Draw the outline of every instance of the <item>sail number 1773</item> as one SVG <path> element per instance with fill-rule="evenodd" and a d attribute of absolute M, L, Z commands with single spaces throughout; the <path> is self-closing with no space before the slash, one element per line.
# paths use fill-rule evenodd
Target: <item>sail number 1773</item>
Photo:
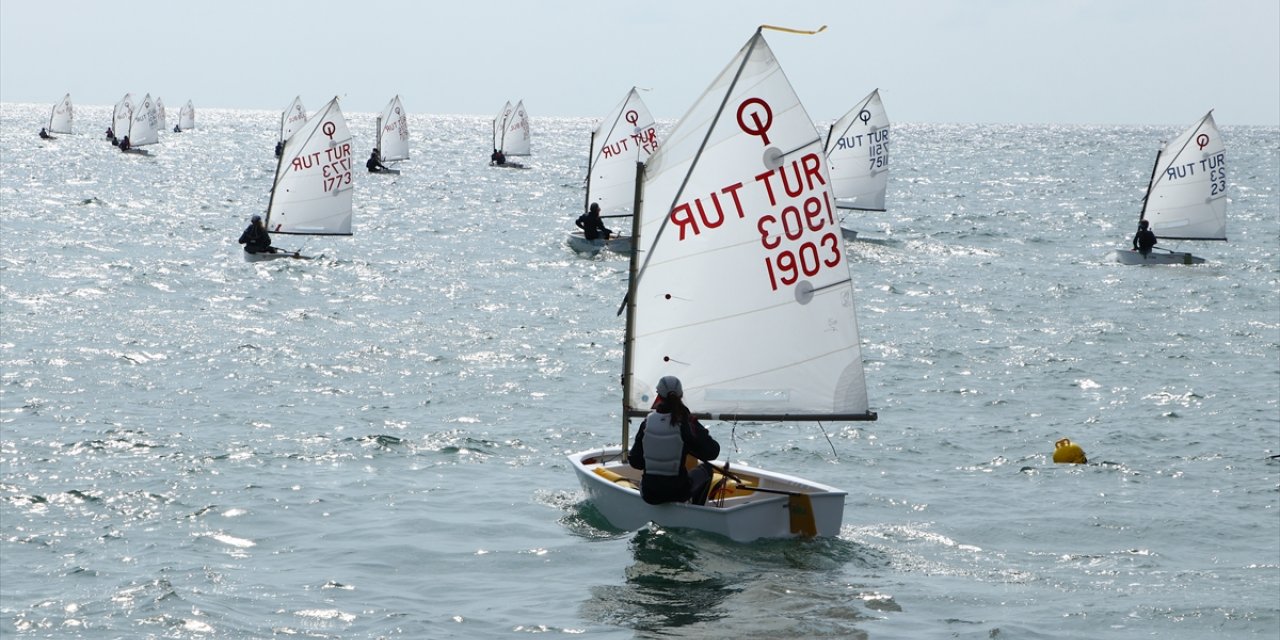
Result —
<path fill-rule="evenodd" d="M 793 206 L 784 207 L 777 216 L 771 214 L 760 217 L 756 228 L 760 232 L 762 246 L 773 253 L 765 256 L 765 264 L 772 290 L 776 291 L 781 286 L 793 286 L 803 277 L 815 277 L 824 267 L 831 268 L 841 264 L 842 256 L 837 235 L 838 231 L 830 205 L 829 192 L 824 191 L 822 200 L 813 195 L 805 199 L 800 208 Z M 803 239 L 810 232 L 823 233 L 817 240 L 807 240 L 789 248 L 781 248 L 784 238 L 794 242 Z"/>

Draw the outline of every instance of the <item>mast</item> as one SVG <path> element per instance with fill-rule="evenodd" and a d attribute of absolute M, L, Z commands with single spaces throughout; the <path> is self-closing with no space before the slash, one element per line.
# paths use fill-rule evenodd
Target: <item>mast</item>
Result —
<path fill-rule="evenodd" d="M 586 182 L 586 192 L 584 200 L 584 211 L 588 210 L 590 206 L 591 175 L 594 164 L 594 147 L 595 131 L 593 130 L 591 134 L 588 151 L 588 164 Z"/>
<path fill-rule="evenodd" d="M 380 114 L 376 119 L 376 135 L 375 148 L 377 149 L 379 157 L 379 161 L 381 161 L 383 156 L 382 150 L 383 148 L 382 144 L 383 130 L 383 121 Z"/>
<path fill-rule="evenodd" d="M 645 164 L 637 160 L 633 208 L 632 237 L 632 249 L 629 261 L 628 291 L 624 302 L 627 314 L 624 343 L 622 386 L 622 460 L 626 461 L 629 450 L 629 432 L 631 413 L 629 409 L 631 402 L 630 394 L 632 370 L 632 359 L 635 319 L 634 285 L 638 271 L 640 247 L 639 242 L 641 226 L 641 209 L 643 202 L 643 187 Z"/>

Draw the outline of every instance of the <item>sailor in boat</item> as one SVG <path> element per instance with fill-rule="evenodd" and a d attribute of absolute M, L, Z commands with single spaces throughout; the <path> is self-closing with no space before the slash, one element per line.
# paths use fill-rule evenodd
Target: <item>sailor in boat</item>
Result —
<path fill-rule="evenodd" d="M 245 245 L 244 251 L 248 253 L 277 253 L 278 249 L 271 245 L 271 239 L 260 215 L 254 214 L 251 218 L 250 224 L 244 231 L 238 240 L 239 244 Z"/>
<path fill-rule="evenodd" d="M 274 153 L 276 157 L 280 157 L 282 155 L 284 144 L 282 140 L 277 142 Z"/>
<path fill-rule="evenodd" d="M 505 155 L 501 150 L 495 149 L 491 155 L 490 164 L 492 166 L 496 165 L 500 166 L 506 164 L 506 160 Z"/>
<path fill-rule="evenodd" d="M 1145 258 L 1157 243 L 1157 238 L 1153 231 L 1149 229 L 1149 221 L 1144 219 L 1139 221 L 1139 228 L 1133 239 L 1133 249 L 1141 254 Z"/>
<path fill-rule="evenodd" d="M 695 504 L 705 504 L 712 477 L 711 461 L 720 454 L 720 445 L 696 419 L 682 401 L 682 385 L 676 376 L 665 376 L 659 380 L 657 387 L 658 398 L 653 409 L 641 425 L 629 454 L 630 466 L 643 471 L 640 490 L 643 501 L 650 504 L 691 501 Z M 703 462 L 689 471 L 685 465 L 686 454 Z"/>
<path fill-rule="evenodd" d="M 371 151 L 371 154 L 366 163 L 366 166 L 369 172 L 374 173 L 388 170 L 388 167 L 384 166 L 380 160 L 380 153 L 379 149 L 375 148 Z"/>
<path fill-rule="evenodd" d="M 113 129 L 109 126 L 106 130 L 106 138 L 110 141 L 113 146 L 118 146 L 118 141 L 114 133 Z"/>
<path fill-rule="evenodd" d="M 175 128 L 174 126 L 173 132 L 177 133 L 181 133 L 182 131 L 179 124 L 175 124 Z"/>
<path fill-rule="evenodd" d="M 50 139 L 53 137 L 48 134 L 45 127 L 42 127 L 39 133 L 40 138 L 45 139 Z"/>
<path fill-rule="evenodd" d="M 118 146 L 122 152 L 127 151 L 131 148 L 130 143 L 129 136 L 127 135 L 119 140 Z"/>
<path fill-rule="evenodd" d="M 587 212 L 580 216 L 575 222 L 576 226 L 583 230 L 584 235 L 587 240 L 594 240 L 602 238 L 606 240 L 611 239 L 613 232 L 605 227 L 601 217 L 598 203 L 592 203 Z"/>

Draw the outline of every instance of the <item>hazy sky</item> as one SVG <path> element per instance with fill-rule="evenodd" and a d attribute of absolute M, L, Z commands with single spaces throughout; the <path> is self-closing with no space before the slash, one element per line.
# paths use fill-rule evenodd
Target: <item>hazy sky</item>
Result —
<path fill-rule="evenodd" d="M 112 104 L 125 93 L 160 95 L 172 112 L 189 98 L 198 106 L 282 110 L 299 93 L 310 111 L 337 94 L 348 112 L 377 112 L 397 92 L 411 113 L 495 115 L 506 100 L 523 99 L 530 116 L 603 116 L 633 85 L 651 89 L 642 95 L 656 118 L 678 119 L 761 23 L 828 30 L 818 36 L 765 35 L 815 122 L 830 122 L 877 87 L 894 122 L 1187 124 L 1213 108 L 1219 124 L 1280 124 L 1280 3 L 1276 0 L 660 0 L 497 0 L 344 2 L 332 0 L 1 0 L 0 5 L 0 102 L 54 103 L 69 90 L 76 105 Z"/>

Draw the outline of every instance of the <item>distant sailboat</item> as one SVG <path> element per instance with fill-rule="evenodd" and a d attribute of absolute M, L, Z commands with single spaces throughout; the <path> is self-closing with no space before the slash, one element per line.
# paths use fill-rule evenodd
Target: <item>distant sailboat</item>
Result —
<path fill-rule="evenodd" d="M 192 102 L 189 100 L 180 110 L 179 115 L 178 126 L 182 131 L 190 130 L 195 128 L 195 111 Z"/>
<path fill-rule="evenodd" d="M 503 168 L 523 169 L 527 167 L 520 163 L 507 161 L 506 157 L 510 155 L 521 155 L 513 152 L 518 149 L 518 145 L 514 145 L 515 135 L 509 142 L 507 134 L 509 126 L 516 121 L 516 108 L 508 100 L 493 122 L 493 153 L 490 159 L 490 165 Z M 527 150 L 524 155 L 528 155 Z M 523 112 L 522 105 L 520 109 Z"/>
<path fill-rule="evenodd" d="M 167 131 L 167 120 L 166 111 L 162 100 L 160 97 L 156 97 L 155 101 L 156 107 L 158 126 L 158 131 L 163 132 Z"/>
<path fill-rule="evenodd" d="M 389 102 L 377 119 L 375 128 L 376 142 L 380 162 L 398 162 L 409 158 L 408 131 L 407 116 L 399 96 L 395 95 Z M 370 172 L 385 174 L 398 175 L 400 170 L 388 168 Z"/>
<path fill-rule="evenodd" d="M 122 99 L 113 107 L 112 122 L 108 129 L 109 129 L 108 139 L 110 139 L 113 145 L 118 143 L 118 139 L 126 135 L 129 129 L 133 114 L 133 108 L 131 94 L 126 93 Z"/>
<path fill-rule="evenodd" d="M 568 456 L 589 501 L 615 528 L 634 529 L 649 523 L 714 532 L 738 541 L 795 536 L 838 536 L 846 492 L 791 475 L 740 465 L 728 470 L 722 461 L 707 504 L 646 504 L 637 488 L 642 475 L 626 461 L 630 419 L 649 416 L 659 379 L 672 374 L 682 380 L 684 402 L 702 419 L 734 421 L 875 420 L 868 403 L 854 302 L 854 289 L 836 217 L 822 141 L 762 34 L 758 30 L 663 141 L 663 145 L 644 166 L 635 210 L 629 289 L 624 301 L 627 315 L 622 378 L 622 446 L 583 451 Z"/>
<path fill-rule="evenodd" d="M 291 235 L 352 235 L 353 199 L 353 166 L 351 135 L 336 96 L 310 118 L 286 143 L 278 164 L 265 219 L 265 225 L 269 233 Z M 296 253 L 244 253 L 245 260 L 253 261 L 300 256 Z"/>
<path fill-rule="evenodd" d="M 70 94 L 68 92 L 62 100 L 53 107 L 47 129 L 49 133 L 69 134 L 73 134 L 73 108 Z"/>
<path fill-rule="evenodd" d="M 304 125 L 307 120 L 307 116 L 305 108 L 298 95 L 282 113 L 278 140 L 281 144 L 287 141 Z"/>
<path fill-rule="evenodd" d="M 158 143 L 158 120 L 154 102 L 148 93 L 134 109 L 127 134 L 129 145 L 125 152 L 146 155 L 149 153 L 140 147 Z"/>
<path fill-rule="evenodd" d="M 530 123 L 522 101 L 516 104 L 506 121 L 498 149 L 508 156 L 531 156 Z"/>
<path fill-rule="evenodd" d="M 830 127 L 825 145 L 825 151 L 830 167 L 837 208 L 870 211 L 884 211 L 889 169 L 889 142 L 890 124 L 877 88 Z M 857 232 L 842 226 L 845 236 L 852 239 Z"/>
<path fill-rule="evenodd" d="M 1210 110 L 1204 117 L 1162 148 L 1157 155 L 1139 219 L 1148 221 L 1151 229 L 1160 240 L 1193 240 L 1226 241 L 1227 178 L 1224 143 Z M 1110 255 L 1118 262 L 1128 265 L 1155 264 L 1201 264 L 1204 259 L 1185 252 L 1175 252 L 1156 246 L 1155 250 L 1145 255 L 1136 250 L 1115 250 Z"/>
<path fill-rule="evenodd" d="M 636 163 L 644 163 L 658 148 L 655 121 L 634 86 L 619 104 L 606 116 L 592 133 L 589 148 L 586 195 L 584 209 L 598 203 L 601 218 L 629 218 L 633 213 L 636 179 Z M 587 240 L 581 231 L 569 234 L 568 243 L 578 253 L 593 253 L 605 248 L 621 253 L 629 253 L 632 249 L 630 236 L 616 234 L 607 241 L 603 238 Z"/>

